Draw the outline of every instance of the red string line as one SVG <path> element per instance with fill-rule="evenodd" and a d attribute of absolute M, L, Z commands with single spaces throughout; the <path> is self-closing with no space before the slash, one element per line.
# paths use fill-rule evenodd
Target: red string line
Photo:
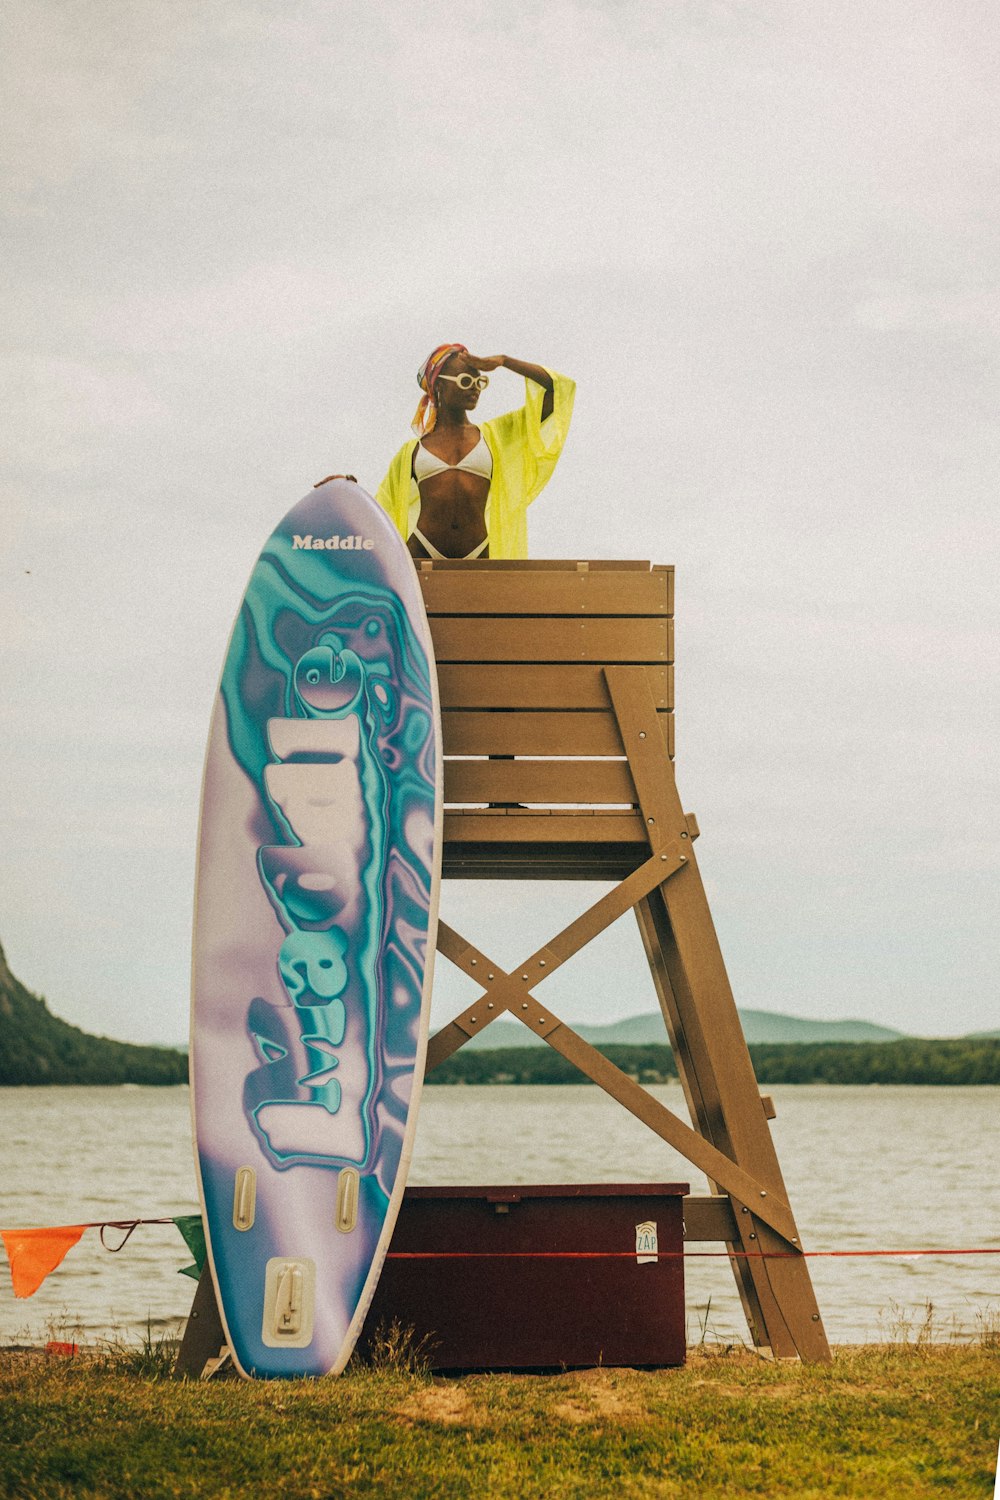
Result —
<path fill-rule="evenodd" d="M 103 1231 L 107 1229 L 115 1229 L 125 1232 L 125 1239 L 121 1242 L 124 1244 L 137 1227 L 144 1225 L 174 1224 L 174 1216 L 164 1218 L 145 1218 L 125 1220 L 95 1221 L 79 1226 L 84 1228 L 93 1227 L 102 1231 L 101 1236 L 102 1243 L 108 1249 L 112 1248 L 105 1243 Z M 121 1245 L 115 1248 L 120 1249 Z"/>
<path fill-rule="evenodd" d="M 727 1258 L 731 1257 L 769 1259 L 792 1258 L 874 1257 L 915 1258 L 921 1256 L 1000 1255 L 1000 1248 L 967 1249 L 943 1249 L 929 1248 L 912 1250 L 886 1249 L 866 1250 L 794 1251 L 693 1251 L 689 1250 L 671 1251 L 562 1251 L 542 1252 L 520 1251 L 496 1252 L 481 1251 L 463 1252 L 389 1252 L 387 1259 L 423 1260 L 430 1259 L 632 1259 L 647 1256 L 652 1259 L 693 1258 Z"/>
<path fill-rule="evenodd" d="M 175 1216 L 158 1218 L 143 1218 L 124 1220 L 93 1221 L 78 1227 L 110 1228 L 131 1231 L 142 1225 L 174 1224 Z M 183 1214 L 176 1217 L 185 1217 Z"/>
<path fill-rule="evenodd" d="M 387 1260 L 471 1259 L 620 1259 L 631 1260 L 640 1254 L 661 1259 L 692 1258 L 737 1258 L 776 1259 L 892 1257 L 901 1258 L 1000 1255 L 1000 1247 L 990 1248 L 949 1248 L 758 1251 L 738 1250 L 709 1251 L 679 1250 L 649 1252 L 625 1251 L 388 1251 Z M 76 1227 L 100 1229 L 102 1247 L 113 1253 L 120 1252 L 138 1226 L 175 1224 L 175 1217 L 161 1217 L 124 1220 L 92 1221 Z M 124 1232 L 124 1237 L 117 1246 L 108 1245 L 103 1235 L 108 1228 Z"/>
<path fill-rule="evenodd" d="M 162 1218 L 145 1218 L 124 1220 L 92 1221 L 71 1226 L 42 1226 L 46 1228 L 99 1228 L 102 1246 L 113 1254 L 122 1249 L 136 1229 L 142 1225 L 154 1225 L 175 1224 L 174 1216 Z M 108 1245 L 104 1232 L 109 1229 L 123 1231 L 124 1237 L 117 1246 Z"/>

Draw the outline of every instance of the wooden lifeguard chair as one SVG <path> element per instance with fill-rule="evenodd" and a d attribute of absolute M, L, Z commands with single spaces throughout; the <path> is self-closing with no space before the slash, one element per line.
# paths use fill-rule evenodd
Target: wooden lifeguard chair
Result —
<path fill-rule="evenodd" d="M 759 1091 L 692 847 L 698 824 L 683 811 L 673 775 L 673 569 L 641 561 L 420 561 L 418 570 L 438 662 L 445 758 L 444 878 L 615 881 L 614 889 L 509 972 L 443 922 L 437 949 L 482 988 L 477 999 L 430 1040 L 428 1072 L 503 1014 L 520 1020 L 708 1176 L 711 1194 L 684 1199 L 685 1240 L 721 1242 L 726 1245 L 754 1344 L 772 1357 L 829 1361 L 830 1351 L 768 1126 L 774 1110 Z M 634 909 L 690 1114 L 687 1123 L 562 1022 L 535 993 L 541 982 L 629 909 Z"/>
<path fill-rule="evenodd" d="M 683 812 L 673 773 L 673 568 L 634 561 L 420 561 L 418 570 L 435 648 L 442 710 L 445 796 L 443 874 L 445 878 L 612 881 L 613 889 L 509 972 L 444 922 L 439 924 L 438 950 L 482 988 L 479 997 L 429 1042 L 428 1072 L 503 1014 L 520 1020 L 707 1176 L 711 1193 L 684 1198 L 685 1241 L 725 1244 L 755 1346 L 773 1358 L 829 1361 L 830 1351 L 767 1122 L 774 1110 L 759 1091 L 692 847 L 698 831 L 694 817 Z M 542 982 L 630 909 L 634 910 L 692 1121 L 684 1121 L 560 1020 L 535 993 Z M 208 1271 L 201 1278 L 176 1371 L 197 1377 L 219 1350 L 222 1331 Z"/>

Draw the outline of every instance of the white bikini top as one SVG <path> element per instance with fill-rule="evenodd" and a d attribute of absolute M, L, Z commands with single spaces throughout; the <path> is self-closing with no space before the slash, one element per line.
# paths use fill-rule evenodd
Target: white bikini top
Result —
<path fill-rule="evenodd" d="M 459 470 L 477 475 L 488 480 L 492 478 L 493 461 L 491 451 L 480 433 L 479 440 L 473 449 L 456 464 L 449 464 L 428 450 L 419 442 L 414 453 L 413 470 L 418 485 L 441 472 Z"/>

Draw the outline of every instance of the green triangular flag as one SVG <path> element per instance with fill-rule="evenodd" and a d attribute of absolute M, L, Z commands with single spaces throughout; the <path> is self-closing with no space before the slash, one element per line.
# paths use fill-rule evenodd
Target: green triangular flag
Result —
<path fill-rule="evenodd" d="M 195 1258 L 195 1264 L 182 1268 L 179 1273 L 199 1280 L 206 1258 L 206 1243 L 203 1222 L 200 1214 L 175 1217 L 173 1220 L 188 1248 Z"/>

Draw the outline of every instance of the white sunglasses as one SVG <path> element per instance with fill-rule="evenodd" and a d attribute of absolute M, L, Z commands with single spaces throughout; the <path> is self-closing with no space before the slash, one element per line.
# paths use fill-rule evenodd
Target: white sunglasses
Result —
<path fill-rule="evenodd" d="M 474 387 L 480 391 L 485 389 L 489 383 L 489 378 L 484 375 L 474 376 L 468 373 L 463 373 L 456 376 L 441 374 L 437 376 L 437 380 L 446 380 L 455 383 L 463 390 L 468 390 Z"/>

